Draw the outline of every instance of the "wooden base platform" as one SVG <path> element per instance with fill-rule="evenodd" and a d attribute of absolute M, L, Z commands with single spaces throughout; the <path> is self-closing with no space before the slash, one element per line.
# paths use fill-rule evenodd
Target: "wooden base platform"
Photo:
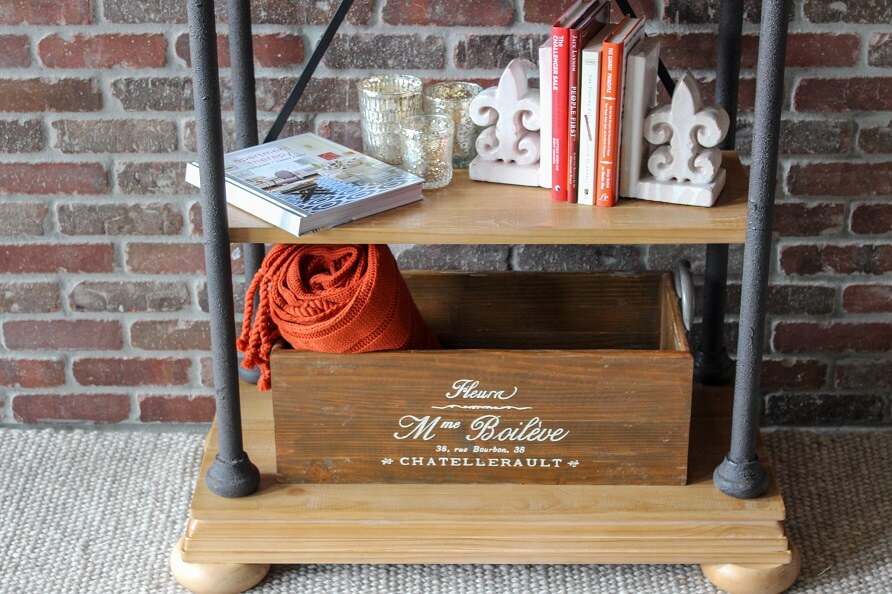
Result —
<path fill-rule="evenodd" d="M 726 451 L 727 410 L 730 398 L 728 389 L 695 388 L 689 480 L 686 486 L 509 485 L 404 484 L 314 485 L 278 484 L 275 480 L 275 451 L 272 428 L 272 408 L 269 396 L 243 384 L 241 397 L 246 450 L 263 475 L 258 493 L 240 499 L 226 499 L 210 494 L 203 477 L 215 453 L 216 427 L 210 433 L 180 555 L 185 564 L 362 563 L 687 563 L 701 564 L 729 582 L 721 585 L 730 592 L 746 592 L 745 584 L 735 584 L 733 568 L 741 568 L 744 582 L 774 574 L 769 588 L 760 582 L 761 592 L 781 592 L 794 581 L 798 570 L 784 528 L 785 508 L 773 477 L 768 494 L 755 500 L 739 500 L 722 494 L 713 487 L 711 473 Z"/>

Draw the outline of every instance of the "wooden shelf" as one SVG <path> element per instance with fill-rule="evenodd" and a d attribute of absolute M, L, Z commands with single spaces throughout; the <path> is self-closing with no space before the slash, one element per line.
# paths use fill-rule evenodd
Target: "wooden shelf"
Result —
<path fill-rule="evenodd" d="M 632 199 L 622 200 L 614 208 L 600 208 L 552 201 L 547 189 L 492 184 L 470 180 L 465 170 L 457 171 L 453 182 L 444 189 L 426 192 L 422 201 L 326 230 L 298 237 L 270 225 L 234 207 L 228 209 L 231 241 L 247 243 L 333 243 L 504 244 L 681 244 L 743 243 L 746 231 L 748 178 L 735 152 L 725 152 L 724 165 L 728 172 L 727 184 L 715 206 L 708 208 L 683 206 Z"/>
<path fill-rule="evenodd" d="M 252 386 L 242 385 L 245 448 L 263 475 L 257 494 L 230 500 L 212 495 L 202 479 L 216 452 L 216 426 L 210 432 L 181 553 L 187 563 L 725 563 L 790 564 L 791 550 L 783 528 L 785 508 L 773 478 L 767 495 L 749 501 L 721 495 L 712 484 L 711 473 L 726 449 L 726 437 L 716 432 L 726 429 L 730 389 L 696 387 L 694 398 L 689 482 L 684 486 L 660 486 L 388 484 L 322 485 L 276 483 L 271 400 Z"/>

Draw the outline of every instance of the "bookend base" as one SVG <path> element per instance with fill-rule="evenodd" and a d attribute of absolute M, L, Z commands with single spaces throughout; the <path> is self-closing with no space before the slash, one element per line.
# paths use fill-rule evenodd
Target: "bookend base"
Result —
<path fill-rule="evenodd" d="M 539 164 L 523 165 L 501 161 L 486 161 L 478 157 L 470 163 L 468 173 L 470 178 L 477 181 L 483 181 L 497 183 L 535 187 L 539 186 Z"/>
<path fill-rule="evenodd" d="M 710 207 L 715 203 L 725 184 L 726 178 L 726 171 L 723 167 L 712 182 L 702 184 L 686 182 L 670 181 L 660 181 L 652 177 L 640 179 L 629 197 L 647 200 L 694 206 Z"/>

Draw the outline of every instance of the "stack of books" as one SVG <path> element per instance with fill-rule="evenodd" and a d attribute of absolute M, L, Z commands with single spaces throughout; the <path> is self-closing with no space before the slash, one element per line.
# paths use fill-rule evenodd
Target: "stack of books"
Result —
<path fill-rule="evenodd" d="M 224 156 L 226 197 L 228 203 L 288 232 L 298 235 L 338 225 L 422 199 L 422 179 L 414 175 L 311 133 L 306 133 L 229 153 Z M 200 187 L 199 165 L 193 161 L 186 166 L 186 182 Z"/>
<path fill-rule="evenodd" d="M 546 125 L 541 132 L 544 147 L 550 142 L 551 151 L 544 150 L 541 185 L 549 187 L 554 200 L 601 206 L 614 206 L 620 193 L 621 166 L 641 167 L 640 140 L 641 121 L 627 122 L 627 128 L 638 133 L 637 137 L 623 133 L 624 108 L 631 102 L 641 103 L 645 111 L 653 104 L 659 45 L 655 40 L 644 40 L 644 18 L 627 16 L 610 23 L 609 0 L 577 0 L 554 23 L 550 40 L 540 48 L 540 100 Z M 640 119 L 641 108 L 628 111 Z M 626 135 L 628 143 L 621 142 Z"/>

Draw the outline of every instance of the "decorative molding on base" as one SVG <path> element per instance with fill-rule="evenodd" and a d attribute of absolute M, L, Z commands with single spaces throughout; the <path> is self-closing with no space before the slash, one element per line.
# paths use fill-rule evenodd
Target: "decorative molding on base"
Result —
<path fill-rule="evenodd" d="M 694 206 L 709 207 L 715 203 L 725 184 L 726 178 L 726 170 L 721 167 L 714 181 L 703 184 L 698 184 L 689 182 L 667 181 L 660 181 L 652 177 L 638 180 L 635 189 L 635 194 L 630 197 L 647 200 Z"/>
<path fill-rule="evenodd" d="M 538 163 L 530 165 L 519 165 L 515 163 L 507 163 L 503 161 L 486 161 L 477 157 L 470 163 L 468 174 L 471 179 L 478 181 L 538 187 L 539 183 L 539 168 Z"/>

